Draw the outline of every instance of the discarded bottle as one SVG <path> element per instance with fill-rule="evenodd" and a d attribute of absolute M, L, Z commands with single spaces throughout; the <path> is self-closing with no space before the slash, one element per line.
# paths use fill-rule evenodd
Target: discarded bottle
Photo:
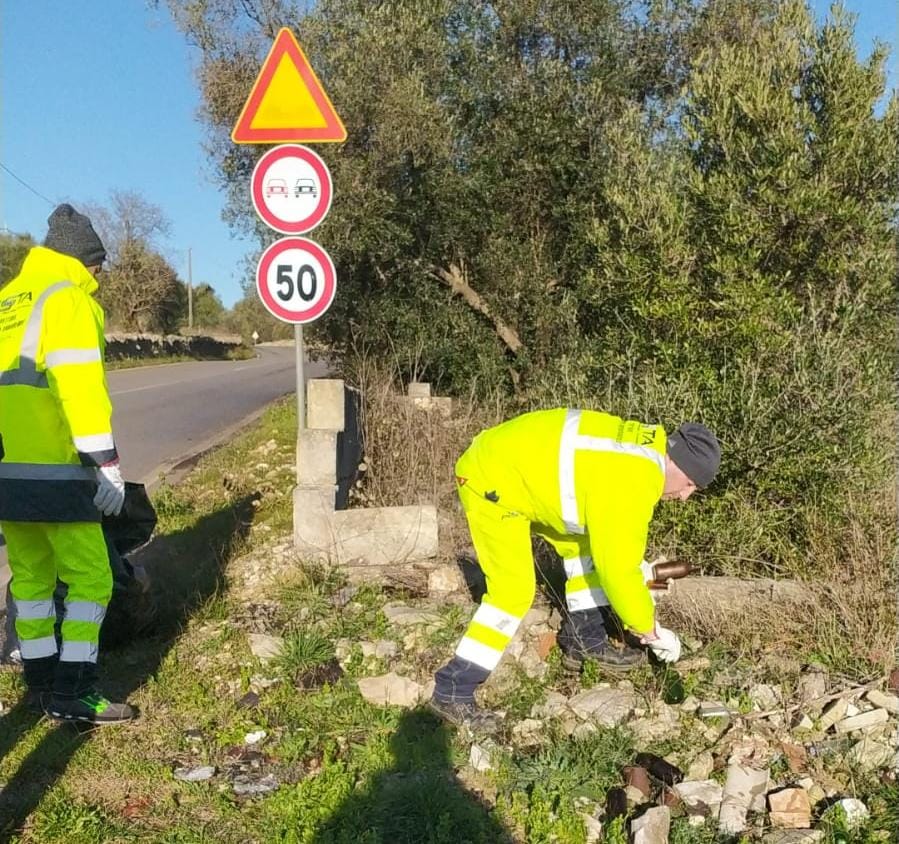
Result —
<path fill-rule="evenodd" d="M 624 789 L 620 787 L 612 787 L 606 794 L 605 817 L 607 822 L 626 815 L 628 810 L 627 797 Z"/>
<path fill-rule="evenodd" d="M 678 672 L 669 666 L 666 666 L 667 669 L 663 676 L 661 693 L 663 701 L 669 705 L 677 705 L 683 703 L 686 698 L 686 693 L 682 679 Z"/>
<path fill-rule="evenodd" d="M 694 567 L 688 561 L 680 560 L 674 560 L 665 562 L 659 562 L 651 565 L 653 578 L 646 584 L 652 589 L 667 589 L 669 580 L 683 578 L 690 574 L 694 571 Z"/>
<path fill-rule="evenodd" d="M 622 771 L 626 784 L 638 790 L 647 798 L 651 797 L 652 788 L 647 770 L 640 766 L 625 766 Z"/>
<path fill-rule="evenodd" d="M 661 757 L 650 753 L 639 753 L 636 757 L 636 764 L 646 769 L 655 778 L 665 784 L 670 786 L 682 782 L 684 776 L 681 770 Z"/>

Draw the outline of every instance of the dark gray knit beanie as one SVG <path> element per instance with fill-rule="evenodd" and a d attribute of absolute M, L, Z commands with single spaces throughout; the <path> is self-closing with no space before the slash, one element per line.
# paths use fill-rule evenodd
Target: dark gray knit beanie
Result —
<path fill-rule="evenodd" d="M 53 211 L 48 219 L 48 232 L 43 245 L 55 251 L 78 259 L 87 267 L 102 265 L 106 257 L 106 251 L 99 237 L 93 228 L 88 217 L 77 212 L 71 205 L 65 203 L 60 205 Z"/>
<path fill-rule="evenodd" d="M 713 481 L 721 463 L 721 451 L 719 443 L 714 434 L 702 424 L 689 422 L 683 424 L 667 438 L 667 451 L 673 461 L 698 488 L 705 488 Z"/>

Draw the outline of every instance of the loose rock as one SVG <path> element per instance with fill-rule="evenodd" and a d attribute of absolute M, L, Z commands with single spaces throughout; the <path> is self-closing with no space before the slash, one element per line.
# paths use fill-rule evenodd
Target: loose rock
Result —
<path fill-rule="evenodd" d="M 632 844 L 667 844 L 670 827 L 670 810 L 665 806 L 649 808 L 645 813 L 631 822 Z"/>
<path fill-rule="evenodd" d="M 896 695 L 888 694 L 876 689 L 867 693 L 866 698 L 873 706 L 878 708 L 883 709 L 892 714 L 899 714 L 899 699 Z"/>
<path fill-rule="evenodd" d="M 261 661 L 266 662 L 276 657 L 281 653 L 283 642 L 282 637 L 259 633 L 251 633 L 249 636 L 249 642 L 251 653 Z"/>
<path fill-rule="evenodd" d="M 174 772 L 174 778 L 181 781 L 190 782 L 198 782 L 210 779 L 215 773 L 215 768 L 211 766 L 202 766 L 193 768 L 177 768 Z"/>
<path fill-rule="evenodd" d="M 768 802 L 770 809 L 770 819 L 773 826 L 792 829 L 804 829 L 809 827 L 811 822 L 811 807 L 807 792 L 801 788 L 787 788 L 779 791 L 768 793 Z"/>
<path fill-rule="evenodd" d="M 732 763 L 728 768 L 719 814 L 719 825 L 722 831 L 729 835 L 737 835 L 745 830 L 748 810 L 757 796 L 764 795 L 768 788 L 769 775 L 767 770 L 759 770 Z"/>
<path fill-rule="evenodd" d="M 700 781 L 687 781 L 674 785 L 673 789 L 683 804 L 688 815 L 717 816 L 723 797 L 723 789 L 721 785 L 711 780 L 704 780 Z"/>
<path fill-rule="evenodd" d="M 426 690 L 424 686 L 410 679 L 391 672 L 381 676 L 359 679 L 358 684 L 359 691 L 366 700 L 377 705 L 396 705 L 406 707 L 414 706 L 424 699 Z"/>
<path fill-rule="evenodd" d="M 581 693 L 571 698 L 568 703 L 569 708 L 582 720 L 588 720 L 603 726 L 615 726 L 629 718 L 633 711 L 635 704 L 635 697 L 633 693 L 627 690 L 606 688 L 594 688 Z"/>
<path fill-rule="evenodd" d="M 476 771 L 481 772 L 485 772 L 492 769 L 492 761 L 490 753 L 488 749 L 477 744 L 473 744 L 470 749 L 469 764 Z"/>
<path fill-rule="evenodd" d="M 437 613 L 427 610 L 410 607 L 400 604 L 386 604 L 383 609 L 384 614 L 389 622 L 397 626 L 408 626 L 422 624 L 429 624 L 438 623 L 442 620 Z"/>
<path fill-rule="evenodd" d="M 844 719 L 835 724 L 835 731 L 838 733 L 848 733 L 858 731 L 867 731 L 878 725 L 885 723 L 889 720 L 889 713 L 884 709 L 875 709 L 850 717 Z"/>

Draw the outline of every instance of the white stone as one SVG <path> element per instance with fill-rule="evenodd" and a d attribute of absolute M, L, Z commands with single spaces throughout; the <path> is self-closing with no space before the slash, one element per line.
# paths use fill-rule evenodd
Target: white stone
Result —
<path fill-rule="evenodd" d="M 730 835 L 737 835 L 745 830 L 748 810 L 757 796 L 764 795 L 768 788 L 769 775 L 767 770 L 760 770 L 732 763 L 728 768 L 719 814 L 719 826 L 724 833 Z"/>
<path fill-rule="evenodd" d="M 550 718 L 557 717 L 568 710 L 568 698 L 564 695 L 551 689 L 547 694 L 544 702 L 533 705 L 531 712 L 532 717 L 539 718 Z"/>
<path fill-rule="evenodd" d="M 462 576 L 458 566 L 454 565 L 441 565 L 430 572 L 428 576 L 428 593 L 439 595 L 459 592 L 464 589 L 464 584 Z"/>
<path fill-rule="evenodd" d="M 173 773 L 175 779 L 187 782 L 200 782 L 210 779 L 215 773 L 215 768 L 211 766 L 203 766 L 194 768 L 178 768 Z"/>
<path fill-rule="evenodd" d="M 603 726 L 614 726 L 623 722 L 632 715 L 635 704 L 635 697 L 632 692 L 622 689 L 613 689 L 593 688 L 572 697 L 568 704 L 570 709 L 582 720 L 588 720 Z"/>
<path fill-rule="evenodd" d="M 670 827 L 670 810 L 666 805 L 648 809 L 645 813 L 631 822 L 632 844 L 667 844 Z"/>
<path fill-rule="evenodd" d="M 673 786 L 674 791 L 682 802 L 688 814 L 699 814 L 705 816 L 716 816 L 723 798 L 723 787 L 714 781 L 706 779 L 701 781 L 684 781 Z"/>
<path fill-rule="evenodd" d="M 810 829 L 784 829 L 773 831 L 765 835 L 762 840 L 766 844 L 817 844 L 823 840 L 824 834 L 823 830 Z"/>
<path fill-rule="evenodd" d="M 259 633 L 252 633 L 248 636 L 251 653 L 262 662 L 266 662 L 278 656 L 281 652 L 283 644 L 283 639 L 282 637 Z"/>
<path fill-rule="evenodd" d="M 545 735 L 545 724 L 540 720 L 528 718 L 516 723 L 512 729 L 512 735 L 519 745 L 525 747 L 531 747 L 541 744 Z"/>
<path fill-rule="evenodd" d="M 749 691 L 749 698 L 754 707 L 757 711 L 764 711 L 778 708 L 782 702 L 780 689 L 768 684 L 755 684 Z"/>
<path fill-rule="evenodd" d="M 714 759 L 711 751 L 703 751 L 691 761 L 689 765 L 685 776 L 687 780 L 694 781 L 699 781 L 708 780 L 714 769 Z"/>
<path fill-rule="evenodd" d="M 265 730 L 259 730 L 250 732 L 245 735 L 244 739 L 245 745 L 252 745 L 257 744 L 266 738 L 267 734 Z"/>
<path fill-rule="evenodd" d="M 835 807 L 839 807 L 843 812 L 845 817 L 846 825 L 849 830 L 853 829 L 866 821 L 870 814 L 868 809 L 862 801 L 855 798 L 843 798 L 835 803 L 833 807 L 827 811 L 833 811 Z"/>
<path fill-rule="evenodd" d="M 383 659 L 388 659 L 396 655 L 398 651 L 398 645 L 395 641 L 382 639 L 375 642 L 374 655 L 377 657 Z"/>
<path fill-rule="evenodd" d="M 859 768 L 864 771 L 874 771 L 889 766 L 896 752 L 895 748 L 881 741 L 874 739 L 869 736 L 863 736 L 846 754 L 846 761 L 851 765 Z"/>
<path fill-rule="evenodd" d="M 423 624 L 431 624 L 438 623 L 442 620 L 438 614 L 429 610 L 416 608 L 398 604 L 388 604 L 383 607 L 383 612 L 389 623 L 399 626 L 407 626 Z"/>
<path fill-rule="evenodd" d="M 811 672 L 802 675 L 799 679 L 797 686 L 797 691 L 800 699 L 803 704 L 814 704 L 827 693 L 827 675 L 822 672 Z"/>
<path fill-rule="evenodd" d="M 378 705 L 393 705 L 407 707 L 415 706 L 426 697 L 426 689 L 420 684 L 408 678 L 400 676 L 393 672 L 376 677 L 365 678 L 358 680 L 358 688 L 363 697 L 371 703 Z"/>
<path fill-rule="evenodd" d="M 470 751 L 469 762 L 470 766 L 476 771 L 481 772 L 485 772 L 491 770 L 493 766 L 489 750 L 477 744 L 472 744 Z"/>
<path fill-rule="evenodd" d="M 899 714 L 899 699 L 896 695 L 888 694 L 880 690 L 875 689 L 868 692 L 866 696 L 866 700 L 876 707 L 887 711 L 892 714 Z"/>
<path fill-rule="evenodd" d="M 835 731 L 842 734 L 858 731 L 866 731 L 878 725 L 885 723 L 889 720 L 889 713 L 884 709 L 875 709 L 846 718 L 835 724 Z"/>
<path fill-rule="evenodd" d="M 596 844 L 601 840 L 603 827 L 601 822 L 591 814 L 585 813 L 579 813 L 585 825 L 585 844 Z"/>
<path fill-rule="evenodd" d="M 823 731 L 827 730 L 845 717 L 848 707 L 848 701 L 844 698 L 839 698 L 826 705 L 818 721 L 818 728 Z"/>

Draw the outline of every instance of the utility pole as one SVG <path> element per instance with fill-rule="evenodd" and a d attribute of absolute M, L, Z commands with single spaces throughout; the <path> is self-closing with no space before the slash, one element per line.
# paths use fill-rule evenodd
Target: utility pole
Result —
<path fill-rule="evenodd" d="M 192 289 L 192 248 L 189 247 L 188 252 L 188 327 L 193 328 L 193 312 Z"/>

